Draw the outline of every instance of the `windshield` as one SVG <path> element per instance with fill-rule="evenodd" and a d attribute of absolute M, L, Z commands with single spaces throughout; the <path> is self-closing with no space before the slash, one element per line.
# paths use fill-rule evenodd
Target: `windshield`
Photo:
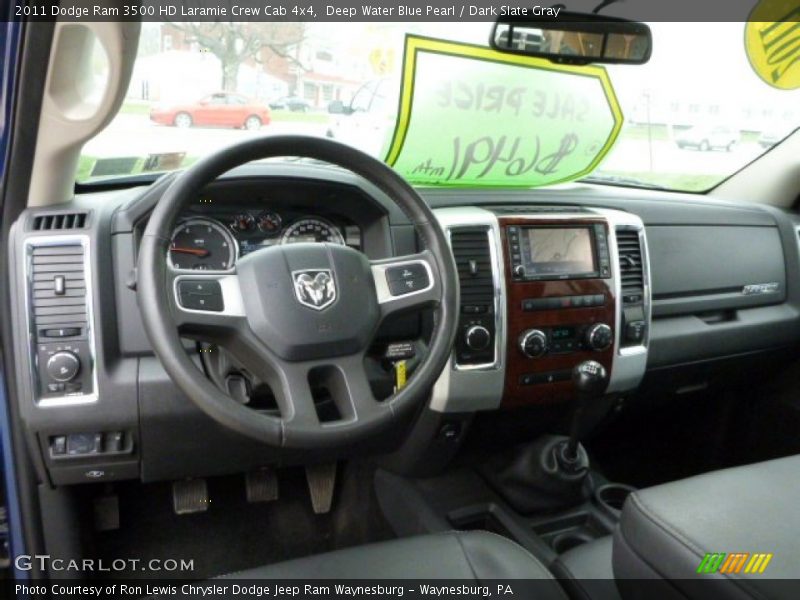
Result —
<path fill-rule="evenodd" d="M 418 23 L 144 23 L 129 91 L 119 113 L 109 126 L 84 146 L 77 173 L 78 182 L 180 169 L 221 147 L 252 136 L 279 134 L 303 134 L 329 137 L 357 147 L 383 159 L 394 134 L 400 99 L 405 35 L 410 34 L 486 46 L 491 23 Z M 704 192 L 746 165 L 800 127 L 800 91 L 775 88 L 761 80 L 750 65 L 745 49 L 744 23 L 652 23 L 653 51 L 650 62 L 640 66 L 607 65 L 606 69 L 621 110 L 622 124 L 615 142 L 583 176 L 588 181 Z M 468 81 L 473 73 L 466 62 L 458 77 Z M 470 128 L 469 120 L 460 120 L 458 127 Z M 698 47 L 697 39 L 712 42 Z"/>

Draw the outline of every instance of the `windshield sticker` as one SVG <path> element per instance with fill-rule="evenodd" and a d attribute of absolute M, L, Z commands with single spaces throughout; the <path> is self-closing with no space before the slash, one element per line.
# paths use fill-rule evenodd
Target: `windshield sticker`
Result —
<path fill-rule="evenodd" d="M 602 67 L 557 65 L 547 60 L 500 53 L 488 48 L 408 35 L 406 39 L 399 112 L 393 137 L 385 161 L 412 183 L 428 185 L 499 186 L 541 186 L 578 179 L 594 170 L 613 146 L 623 123 L 623 115 L 606 70 Z"/>
<path fill-rule="evenodd" d="M 752 11 L 745 29 L 745 48 L 751 66 L 758 76 L 772 87 L 787 90 L 800 89 L 800 22 L 800 3 L 796 0 L 761 0 Z"/>

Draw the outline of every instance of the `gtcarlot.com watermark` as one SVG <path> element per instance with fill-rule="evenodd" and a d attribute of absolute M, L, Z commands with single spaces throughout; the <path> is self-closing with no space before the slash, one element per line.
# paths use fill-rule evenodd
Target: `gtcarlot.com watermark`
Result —
<path fill-rule="evenodd" d="M 194 570 L 194 559 L 155 558 L 151 559 L 119 558 L 110 560 L 98 559 L 65 559 L 44 555 L 18 555 L 14 561 L 15 568 L 21 571 L 29 571 L 34 568 L 53 573 L 76 572 L 80 573 L 99 572 L 128 572 L 132 571 L 149 572 L 190 572 Z"/>

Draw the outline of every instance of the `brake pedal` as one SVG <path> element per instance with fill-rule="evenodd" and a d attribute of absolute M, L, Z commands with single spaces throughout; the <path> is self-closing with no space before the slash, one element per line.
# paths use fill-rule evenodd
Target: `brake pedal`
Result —
<path fill-rule="evenodd" d="M 313 508 L 315 514 L 327 514 L 331 509 L 336 477 L 336 463 L 330 463 L 328 464 L 306 466 L 305 471 Z"/>
<path fill-rule="evenodd" d="M 209 502 L 208 489 L 206 480 L 201 478 L 173 482 L 172 487 L 173 504 L 174 512 L 179 515 L 205 512 L 208 508 Z"/>
<path fill-rule="evenodd" d="M 245 476 L 247 503 L 270 502 L 278 499 L 279 495 L 278 481 L 276 472 L 273 469 L 267 468 L 247 472 Z"/>

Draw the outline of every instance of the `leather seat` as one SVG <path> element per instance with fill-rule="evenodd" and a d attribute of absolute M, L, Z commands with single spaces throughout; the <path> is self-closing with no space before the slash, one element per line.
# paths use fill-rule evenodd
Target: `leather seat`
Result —
<path fill-rule="evenodd" d="M 401 539 L 351 548 L 229 574 L 223 578 L 248 579 L 434 579 L 467 580 L 476 582 L 509 579 L 541 580 L 536 582 L 536 598 L 565 600 L 566 596 L 549 571 L 522 547 L 501 536 L 482 531 L 458 532 L 449 532 Z"/>
<path fill-rule="evenodd" d="M 635 492 L 626 501 L 613 545 L 613 566 L 623 598 L 737 598 L 800 598 L 800 534 L 800 512 L 797 505 L 800 497 L 800 456 L 787 458 L 715 472 Z M 743 568 L 737 573 L 720 572 L 730 569 L 708 569 L 715 572 L 698 572 L 705 555 L 725 552 L 719 566 L 733 553 L 748 553 L 748 557 L 742 558 Z M 744 573 L 746 566 L 755 553 L 772 553 L 764 573 Z M 626 581 L 648 579 L 650 583 Z"/>

